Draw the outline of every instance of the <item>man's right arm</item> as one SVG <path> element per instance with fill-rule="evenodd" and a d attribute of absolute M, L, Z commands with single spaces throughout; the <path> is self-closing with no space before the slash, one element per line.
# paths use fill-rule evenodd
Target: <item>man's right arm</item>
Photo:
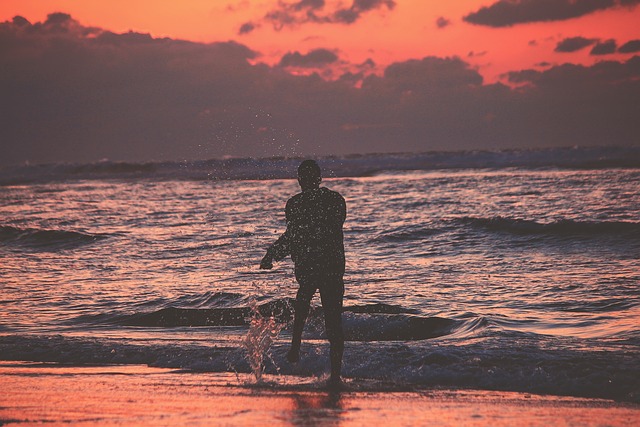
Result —
<path fill-rule="evenodd" d="M 266 254 L 263 258 L 260 265 L 260 269 L 271 269 L 273 266 L 273 261 L 278 261 L 284 258 L 290 254 L 290 233 L 288 228 L 278 239 L 275 243 L 268 248 Z"/>
<path fill-rule="evenodd" d="M 287 202 L 286 214 L 287 220 L 287 230 L 278 238 L 276 242 L 269 247 L 260 264 L 260 269 L 271 269 L 273 266 L 273 261 L 278 261 L 291 254 L 291 249 L 290 245 L 291 239 L 291 224 L 289 220 L 290 218 L 290 206 Z"/>

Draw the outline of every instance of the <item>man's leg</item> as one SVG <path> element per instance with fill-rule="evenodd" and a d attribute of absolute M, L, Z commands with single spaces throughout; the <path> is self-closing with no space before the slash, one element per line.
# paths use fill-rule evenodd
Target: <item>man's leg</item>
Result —
<path fill-rule="evenodd" d="M 295 304 L 294 322 L 293 326 L 291 347 L 287 355 L 287 360 L 292 363 L 298 362 L 302 335 L 306 319 L 309 312 L 311 300 L 315 292 L 315 287 L 308 286 L 308 283 L 305 287 L 305 283 L 299 281 L 300 287 L 297 293 Z"/>
<path fill-rule="evenodd" d="M 342 276 L 335 276 L 327 279 L 320 288 L 321 297 L 325 320 L 325 327 L 330 346 L 331 377 L 330 381 L 334 383 L 339 383 L 341 378 L 342 359 L 344 350 L 344 337 L 342 325 L 342 316 L 344 289 L 344 285 Z"/>

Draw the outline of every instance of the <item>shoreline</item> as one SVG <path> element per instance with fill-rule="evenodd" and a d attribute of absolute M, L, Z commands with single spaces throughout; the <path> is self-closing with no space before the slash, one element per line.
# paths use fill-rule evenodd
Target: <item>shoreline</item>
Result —
<path fill-rule="evenodd" d="M 411 391 L 394 389 L 381 391 L 383 384 L 347 379 L 345 391 L 326 391 L 322 379 L 285 376 L 266 376 L 266 383 L 257 386 L 251 375 L 228 373 L 200 373 L 136 365 L 71 366 L 46 363 L 2 361 L 0 365 L 0 382 L 4 391 L 0 396 L 0 425 L 28 425 L 42 423 L 88 425 L 271 425 L 375 425 L 384 424 L 405 425 L 426 424 L 440 426 L 468 425 L 472 426 L 577 425 L 590 426 L 603 425 L 618 426 L 640 424 L 640 404 L 601 399 L 476 390 L 438 389 Z"/>

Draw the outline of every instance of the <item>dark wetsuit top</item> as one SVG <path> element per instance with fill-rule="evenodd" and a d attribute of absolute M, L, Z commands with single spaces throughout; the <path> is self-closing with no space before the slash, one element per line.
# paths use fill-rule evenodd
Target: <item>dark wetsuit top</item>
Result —
<path fill-rule="evenodd" d="M 268 250 L 276 262 L 290 254 L 295 265 L 296 275 L 302 274 L 307 275 L 343 275 L 345 268 L 345 258 L 342 227 L 346 217 L 346 204 L 344 198 L 337 192 L 322 187 L 317 189 L 306 190 L 290 198 L 286 205 L 286 212 L 287 229 L 282 235 Z"/>

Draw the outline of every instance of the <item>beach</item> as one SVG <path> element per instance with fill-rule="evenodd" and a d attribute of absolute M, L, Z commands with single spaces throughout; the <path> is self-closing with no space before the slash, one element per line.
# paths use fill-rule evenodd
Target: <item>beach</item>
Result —
<path fill-rule="evenodd" d="M 0 397 L 0 425 L 66 424 L 81 425 L 255 425 L 291 426 L 314 425 L 322 426 L 395 425 L 468 426 L 570 426 L 630 426 L 640 422 L 640 405 L 608 400 L 475 390 L 427 389 L 416 391 L 377 391 L 375 385 L 346 380 L 346 390 L 337 392 L 323 390 L 322 380 L 269 377 L 264 385 L 256 385 L 249 376 L 224 373 L 197 373 L 135 365 L 69 367 L 54 364 L 3 362 L 0 366 L 0 381 L 3 391 Z"/>

